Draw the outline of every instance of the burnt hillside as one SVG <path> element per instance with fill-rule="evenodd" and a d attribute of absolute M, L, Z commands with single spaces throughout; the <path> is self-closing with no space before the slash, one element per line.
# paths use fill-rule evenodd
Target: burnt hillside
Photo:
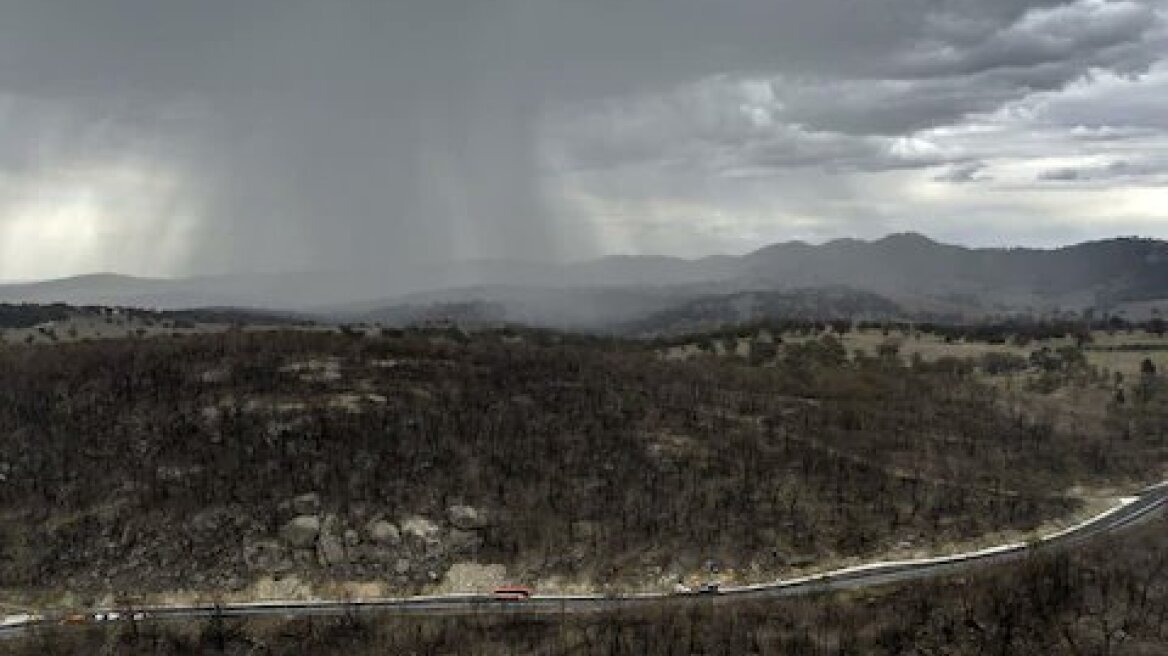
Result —
<path fill-rule="evenodd" d="M 771 577 L 804 560 L 877 553 L 905 540 L 926 547 L 1009 527 L 1024 529 L 1076 507 L 1057 493 L 1087 478 L 1139 477 L 1155 466 L 1132 441 L 1126 450 L 1109 449 L 1111 434 L 1067 439 L 1048 425 L 1003 413 L 992 390 L 972 381 L 964 369 L 871 358 L 853 363 L 830 337 L 784 348 L 775 366 L 763 368 L 727 361 L 663 362 L 639 344 L 534 333 L 405 332 L 388 338 L 289 331 L 0 349 L 0 506 L 0 588 L 92 590 L 241 589 L 260 576 L 295 574 L 308 580 L 378 580 L 408 591 L 432 584 L 455 562 L 503 563 L 514 579 L 537 581 L 555 575 L 574 580 L 655 586 L 699 570 L 711 558 L 740 580 Z"/>

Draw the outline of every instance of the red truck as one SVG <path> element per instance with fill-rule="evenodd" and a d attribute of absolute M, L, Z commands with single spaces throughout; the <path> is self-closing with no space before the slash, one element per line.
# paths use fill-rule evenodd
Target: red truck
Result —
<path fill-rule="evenodd" d="M 493 597 L 498 600 L 515 601 L 524 601 L 531 597 L 534 593 L 532 589 L 524 586 L 502 586 L 494 590 Z"/>

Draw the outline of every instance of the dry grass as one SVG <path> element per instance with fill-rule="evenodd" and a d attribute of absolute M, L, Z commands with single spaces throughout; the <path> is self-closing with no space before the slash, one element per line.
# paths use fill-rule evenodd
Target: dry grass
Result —
<path fill-rule="evenodd" d="M 891 342 L 899 345 L 899 353 L 904 359 L 918 355 L 926 361 L 935 361 L 943 357 L 970 358 L 977 359 L 988 353 L 1001 353 L 1027 357 L 1036 350 L 1046 347 L 1053 349 L 1074 344 L 1072 339 L 1055 339 L 1036 341 L 1024 346 L 1013 344 L 990 344 L 982 342 L 946 341 L 937 335 L 917 333 L 907 336 L 895 330 L 886 336 L 879 330 L 851 331 L 839 338 L 850 355 L 859 349 L 870 355 L 875 355 L 881 345 Z M 1119 372 L 1126 378 L 1138 377 L 1143 360 L 1150 359 L 1160 371 L 1168 371 L 1168 337 L 1161 337 L 1142 331 L 1109 333 L 1096 330 L 1092 335 L 1093 341 L 1084 349 L 1088 364 L 1110 373 Z M 796 335 L 783 335 L 784 342 L 799 343 L 813 338 Z M 1164 350 L 1134 350 L 1141 349 L 1166 349 Z"/>

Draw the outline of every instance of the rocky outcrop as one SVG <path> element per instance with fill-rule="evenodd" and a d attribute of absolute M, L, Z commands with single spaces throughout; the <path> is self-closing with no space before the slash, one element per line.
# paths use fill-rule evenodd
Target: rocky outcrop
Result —
<path fill-rule="evenodd" d="M 477 530 L 485 528 L 489 525 L 484 513 L 474 507 L 466 505 L 452 505 L 447 510 L 447 516 L 450 524 L 458 529 L 465 530 Z"/>
<path fill-rule="evenodd" d="M 448 581 L 457 588 L 465 587 L 455 582 L 480 578 L 474 569 L 463 568 L 450 577 L 446 575 L 454 563 L 472 563 L 482 553 L 488 514 L 472 506 L 451 506 L 441 515 L 410 514 L 394 518 L 386 507 L 355 504 L 344 507 L 344 512 L 328 512 L 338 507 L 314 492 L 284 498 L 272 517 L 233 505 L 206 508 L 170 524 L 111 510 L 98 520 L 104 528 L 103 539 L 86 542 L 90 559 L 100 562 L 117 558 L 127 577 L 149 570 L 151 579 L 164 589 L 239 590 L 263 578 L 299 577 L 303 580 L 378 580 L 402 588 Z M 187 536 L 198 549 L 191 552 L 163 547 L 177 534 Z M 77 576 L 77 588 L 105 585 L 103 578 Z"/>
<path fill-rule="evenodd" d="M 440 589 L 446 592 L 488 592 L 506 583 L 506 567 L 500 564 L 490 564 L 486 565 L 472 562 L 459 562 L 453 564 L 446 572 Z"/>
<path fill-rule="evenodd" d="M 390 522 L 383 519 L 379 519 L 370 522 L 367 526 L 366 531 L 371 541 L 379 545 L 384 546 L 395 547 L 401 544 L 401 534 L 397 526 Z"/>
<path fill-rule="evenodd" d="M 321 509 L 321 496 L 315 492 L 311 492 L 294 497 L 291 502 L 291 507 L 294 512 L 299 515 L 314 515 L 319 513 Z"/>
<path fill-rule="evenodd" d="M 217 507 L 202 511 L 190 518 L 188 524 L 189 530 L 198 535 L 210 535 L 220 531 L 231 523 L 232 517 L 232 512 L 229 508 Z"/>
<path fill-rule="evenodd" d="M 336 514 L 330 514 L 325 516 L 321 523 L 321 529 L 316 546 L 316 554 L 318 563 L 323 567 L 341 565 L 348 562 L 344 540 L 341 520 Z"/>
<path fill-rule="evenodd" d="M 345 545 L 341 537 L 334 534 L 326 532 L 321 534 L 317 542 L 316 549 L 318 563 L 323 567 L 335 566 L 345 564 L 348 562 Z"/>
<path fill-rule="evenodd" d="M 431 547 L 439 543 L 442 530 L 438 524 L 427 518 L 420 516 L 413 516 L 404 520 L 401 524 L 401 531 L 404 537 L 415 546 Z"/>
<path fill-rule="evenodd" d="M 267 574 L 283 573 L 294 567 L 288 558 L 287 550 L 279 541 L 268 539 L 251 542 L 245 542 L 243 546 L 243 557 L 244 563 L 250 571 Z"/>
<path fill-rule="evenodd" d="M 411 514 L 394 518 L 387 507 L 356 504 L 345 507 L 345 512 L 327 512 L 334 506 L 315 493 L 284 497 L 273 516 L 236 505 L 215 506 L 172 521 L 159 515 L 137 517 L 127 508 L 112 505 L 89 521 L 102 529 L 97 540 L 69 539 L 70 544 L 84 545 L 77 558 L 79 573 L 68 580 L 76 589 L 93 589 L 114 584 L 129 587 L 148 580 L 155 589 L 241 590 L 259 580 L 295 577 L 305 581 L 348 580 L 378 580 L 403 590 L 447 580 L 457 589 L 465 587 L 457 582 L 484 577 L 464 568 L 447 577 L 453 563 L 473 563 L 483 551 L 487 513 L 471 507 L 452 507 L 440 515 Z M 113 576 L 81 567 L 81 562 L 117 563 Z M 64 531 L 83 527 L 78 524 L 57 529 L 61 541 L 68 539 Z M 180 545 L 174 538 L 177 534 L 186 541 Z"/>
<path fill-rule="evenodd" d="M 280 532 L 282 540 L 291 547 L 305 549 L 314 547 L 321 532 L 321 522 L 318 516 L 310 515 L 301 515 L 294 518 L 284 525 Z"/>
<path fill-rule="evenodd" d="M 344 531 L 342 538 L 346 548 L 349 549 L 359 546 L 361 541 L 359 533 L 356 530 L 348 529 Z"/>
<path fill-rule="evenodd" d="M 467 554 L 473 553 L 481 548 L 483 541 L 482 537 L 476 532 L 457 529 L 452 529 L 447 534 L 443 542 L 444 547 L 449 551 L 454 553 Z"/>

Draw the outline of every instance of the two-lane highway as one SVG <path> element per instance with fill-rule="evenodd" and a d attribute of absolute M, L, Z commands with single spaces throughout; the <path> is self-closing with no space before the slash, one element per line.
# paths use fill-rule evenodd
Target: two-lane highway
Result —
<path fill-rule="evenodd" d="M 1168 506 L 1168 482 L 1149 487 L 1115 507 L 1080 524 L 1029 543 L 1013 543 L 967 553 L 930 558 L 872 563 L 799 578 L 748 586 L 723 588 L 715 594 L 638 593 L 626 594 L 540 595 L 521 601 L 500 600 L 490 595 L 466 594 L 359 600 L 281 601 L 213 605 L 141 607 L 129 612 L 103 609 L 72 616 L 30 614 L 12 617 L 0 624 L 0 637 L 16 635 L 29 628 L 73 621 L 193 620 L 214 617 L 289 617 L 374 612 L 405 614 L 529 614 L 598 612 L 665 603 L 693 603 L 696 599 L 727 603 L 747 599 L 791 597 L 899 583 L 935 577 L 1024 558 L 1033 553 L 1068 549 L 1142 523 Z"/>

